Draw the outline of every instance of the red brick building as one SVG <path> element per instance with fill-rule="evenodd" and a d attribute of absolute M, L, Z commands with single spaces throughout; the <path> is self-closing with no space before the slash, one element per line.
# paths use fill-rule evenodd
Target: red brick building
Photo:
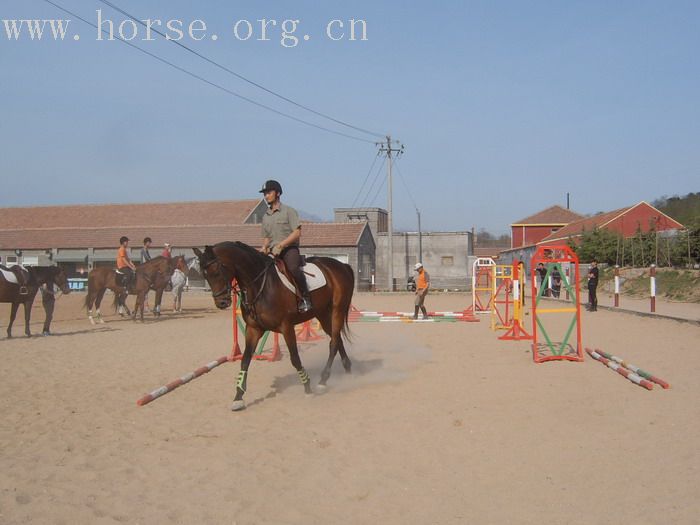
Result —
<path fill-rule="evenodd" d="M 552 245 L 566 243 L 570 237 L 574 239 L 581 237 L 584 231 L 590 231 L 597 228 L 603 228 L 621 234 L 626 238 L 634 236 L 638 231 L 645 233 L 651 230 L 661 231 L 683 229 L 683 225 L 649 204 L 643 201 L 635 205 L 575 221 L 561 228 L 542 239 L 539 245 Z"/>
<path fill-rule="evenodd" d="M 557 205 L 555 205 L 526 218 L 511 224 L 511 248 L 518 248 L 522 246 L 528 246 L 536 244 L 545 238 L 567 226 L 570 223 L 583 219 L 583 216 Z"/>

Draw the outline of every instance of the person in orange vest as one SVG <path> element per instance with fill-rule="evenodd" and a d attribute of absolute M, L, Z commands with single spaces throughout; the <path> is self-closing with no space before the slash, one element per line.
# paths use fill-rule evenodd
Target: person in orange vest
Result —
<path fill-rule="evenodd" d="M 122 285 L 128 290 L 135 274 L 136 268 L 134 264 L 130 259 L 128 250 L 129 240 L 127 236 L 122 236 L 119 241 L 120 245 L 118 252 L 116 261 L 117 267 L 117 272 L 125 276 Z"/>
<path fill-rule="evenodd" d="M 415 280 L 416 284 L 415 301 L 414 300 L 415 310 L 413 319 L 417 319 L 419 308 L 423 315 L 423 319 L 427 319 L 428 317 L 427 311 L 424 305 L 425 298 L 430 287 L 430 276 L 421 263 L 420 262 L 415 265 L 415 270 L 418 274 Z"/>

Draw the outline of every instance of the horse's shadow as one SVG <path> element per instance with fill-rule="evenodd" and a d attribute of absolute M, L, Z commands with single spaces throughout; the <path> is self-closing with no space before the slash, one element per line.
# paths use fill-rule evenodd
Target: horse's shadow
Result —
<path fill-rule="evenodd" d="M 106 326 L 99 326 L 101 327 L 88 328 L 80 330 L 69 331 L 56 333 L 52 332 L 48 337 L 58 337 L 76 335 L 81 335 L 115 331 L 117 329 Z M 40 333 L 32 336 L 35 337 L 43 337 Z"/>
<path fill-rule="evenodd" d="M 296 388 L 303 389 L 300 383 L 299 377 L 296 371 L 274 379 L 271 385 L 270 390 L 266 395 L 255 399 L 247 404 L 248 407 L 263 403 L 265 401 L 276 397 L 290 388 Z M 369 359 L 365 360 L 353 360 L 352 373 L 346 376 L 358 378 L 372 374 L 383 367 L 384 359 Z M 333 374 L 329 380 L 328 390 L 333 391 L 333 381 L 335 377 L 337 381 L 339 375 L 346 375 L 346 374 L 339 359 L 334 362 L 333 370 Z M 314 378 L 319 379 L 323 366 L 312 366 L 306 369 L 312 379 L 312 383 L 315 383 Z M 344 377 L 343 382 L 348 381 Z"/>

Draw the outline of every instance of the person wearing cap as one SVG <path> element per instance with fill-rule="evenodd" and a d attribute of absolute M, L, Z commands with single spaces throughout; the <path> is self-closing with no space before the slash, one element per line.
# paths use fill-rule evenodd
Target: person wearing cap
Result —
<path fill-rule="evenodd" d="M 164 243 L 164 249 L 161 255 L 164 257 L 169 258 L 173 257 L 172 256 L 170 243 L 166 243 L 168 242 Z"/>
<path fill-rule="evenodd" d="M 125 275 L 124 287 L 128 289 L 135 274 L 136 267 L 132 261 L 130 260 L 128 248 L 129 240 L 125 235 L 120 238 L 120 247 L 119 247 L 116 261 L 118 273 Z"/>
<path fill-rule="evenodd" d="M 140 260 L 141 264 L 145 263 L 151 260 L 151 256 L 149 250 L 151 246 L 152 240 L 150 237 L 145 237 L 143 241 L 143 246 L 140 252 Z"/>
<path fill-rule="evenodd" d="M 152 239 L 148 236 L 143 239 L 143 246 L 140 252 L 140 259 L 141 265 L 151 260 L 152 258 L 149 251 L 152 243 Z M 150 308 L 149 304 L 148 293 L 145 294 L 143 307 L 145 312 L 150 312 Z"/>
<path fill-rule="evenodd" d="M 414 303 L 415 307 L 414 315 L 413 319 L 417 319 L 419 310 L 420 309 L 423 315 L 423 320 L 428 317 L 427 311 L 424 305 L 425 298 L 430 287 L 430 276 L 419 261 L 414 268 L 418 275 L 415 280 L 416 286 L 415 299 Z"/>
<path fill-rule="evenodd" d="M 301 225 L 297 211 L 281 202 L 282 188 L 279 182 L 274 180 L 267 180 L 260 191 L 269 207 L 262 219 L 262 227 L 263 243 L 261 251 L 266 254 L 270 254 L 283 259 L 288 271 L 292 276 L 301 294 L 301 300 L 299 306 L 299 312 L 303 313 L 309 311 L 312 307 L 306 279 L 301 268 L 302 261 L 299 249 L 299 244 L 301 236 Z"/>
<path fill-rule="evenodd" d="M 587 284 L 589 296 L 588 301 L 587 309 L 592 312 L 597 311 L 597 306 L 598 302 L 597 297 L 597 289 L 599 277 L 599 270 L 597 266 L 597 260 L 593 259 L 590 265 L 588 273 L 588 280 Z"/>

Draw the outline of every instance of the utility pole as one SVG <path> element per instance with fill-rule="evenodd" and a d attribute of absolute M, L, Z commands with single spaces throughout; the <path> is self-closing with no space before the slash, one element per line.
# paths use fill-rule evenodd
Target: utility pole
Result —
<path fill-rule="evenodd" d="M 393 190 L 392 177 L 392 153 L 395 153 L 397 158 L 404 150 L 404 146 L 397 141 L 392 145 L 391 135 L 386 135 L 386 142 L 377 143 L 380 153 L 386 154 L 387 158 L 387 194 L 388 202 L 387 206 L 388 222 L 388 246 L 389 250 L 388 273 L 388 277 L 389 291 L 394 291 L 393 282 L 394 278 L 393 257 L 393 198 L 392 194 Z"/>
<path fill-rule="evenodd" d="M 422 263 L 422 238 L 421 219 L 421 215 L 420 211 L 416 208 L 418 223 L 418 240 L 419 244 L 418 249 L 418 262 Z"/>

